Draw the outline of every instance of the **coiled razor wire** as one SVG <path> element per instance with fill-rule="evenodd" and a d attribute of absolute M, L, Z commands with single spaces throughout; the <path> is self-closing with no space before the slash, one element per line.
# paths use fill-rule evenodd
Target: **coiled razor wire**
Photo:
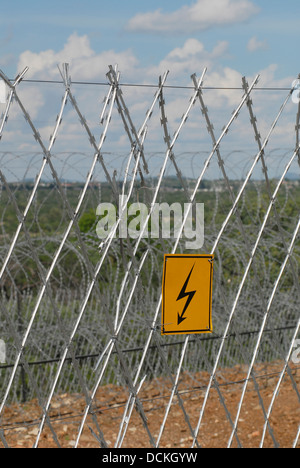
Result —
<path fill-rule="evenodd" d="M 299 105 L 294 107 L 296 123 L 293 149 L 280 150 L 283 166 L 275 179 L 269 175 L 274 163 L 270 146 L 275 133 L 287 111 L 293 90 L 289 90 L 263 139 L 259 131 L 259 119 L 254 112 L 253 96 L 259 82 L 259 75 L 249 84 L 243 77 L 240 90 L 243 94 L 219 134 L 206 104 L 205 68 L 199 79 L 192 74 L 192 85 L 184 90 L 191 93 L 182 117 L 175 120 L 177 127 L 172 137 L 167 92 L 176 89 L 167 85 L 168 71 L 161 77 L 140 128 L 134 124 L 136 113 L 130 111 L 125 92 L 129 87 L 121 84 L 119 68 L 108 67 L 106 91 L 98 121 L 102 131 L 97 144 L 91 119 L 86 119 L 75 97 L 67 63 L 60 71 L 64 95 L 47 145 L 20 97 L 18 90 L 33 80 L 24 80 L 28 67 L 12 81 L 0 70 L 0 76 L 9 91 L 0 124 L 1 145 L 10 125 L 10 115 L 17 110 L 22 114 L 38 148 L 27 155 L 8 148 L 0 153 L 1 205 L 0 279 L 1 283 L 1 324 L 0 337 L 6 344 L 6 363 L 0 363 L 1 381 L 0 423 L 1 441 L 5 447 L 11 446 L 7 433 L 6 409 L 13 403 L 37 398 L 40 411 L 34 447 L 38 447 L 44 430 L 50 429 L 55 445 L 60 446 L 60 441 L 49 415 L 54 396 L 59 393 L 81 393 L 85 399 L 85 406 L 75 439 L 75 447 L 80 446 L 81 437 L 90 415 L 98 432 L 91 431 L 101 447 L 107 447 L 106 435 L 101 426 L 101 416 L 94 409 L 98 387 L 113 383 L 127 390 L 128 394 L 115 445 L 122 448 L 134 411 L 138 412 L 151 446 L 159 447 L 175 398 L 186 422 L 193 446 L 201 447 L 203 418 L 212 389 L 216 390 L 230 427 L 228 446 L 243 446 L 239 433 L 239 424 L 247 387 L 252 380 L 264 419 L 260 444 L 262 448 L 268 431 L 275 448 L 278 444 L 270 416 L 284 377 L 290 378 L 291 390 L 299 398 L 299 390 L 291 368 L 291 357 L 299 335 L 299 177 L 293 182 L 288 179 L 290 169 L 299 171 Z M 215 254 L 213 301 L 214 333 L 210 336 L 160 337 L 160 324 L 162 263 L 164 253 L 186 252 L 182 235 L 187 216 L 201 195 L 206 201 L 205 241 L 201 251 Z M 145 236 L 155 203 L 179 196 L 188 206 L 176 238 L 170 239 L 149 239 Z M 158 434 L 152 434 L 139 393 L 146 382 L 162 376 L 169 379 L 171 387 Z M 195 427 L 179 389 L 183 374 L 195 375 L 199 370 L 210 374 Z M 238 407 L 234 413 L 229 409 L 220 380 L 221 370 L 238 365 L 247 365 Z M 117 232 L 126 210 L 134 199 L 145 201 L 149 209 L 137 238 L 117 239 Z M 67 102 L 78 120 L 90 152 L 73 150 L 53 151 L 64 135 L 63 119 L 68 119 Z M 281 369 L 268 407 L 263 401 L 256 363 L 278 361 Z M 96 208 L 101 201 L 119 205 L 118 217 L 108 236 L 101 241 L 96 234 Z M 208 131 L 210 149 L 183 151 L 188 120 Z M 236 122 L 243 121 L 248 112 L 248 146 L 257 145 L 254 152 L 234 147 Z M 109 132 L 120 131 L 123 127 L 122 142 L 126 141 L 129 151 L 118 156 Z M 160 148 L 152 152 L 147 146 L 153 132 L 160 133 Z M 69 182 L 65 176 L 71 170 L 80 172 L 81 183 Z M 212 166 L 218 168 L 219 179 L 206 179 Z M 239 157 L 246 161 L 242 174 L 235 164 Z M 87 229 L 83 229 L 83 219 L 89 212 L 91 220 Z M 259 165 L 263 174 L 260 180 L 252 179 Z M 299 430 L 294 435 L 293 447 L 298 446 Z M 88 173 L 82 177 L 82 167 L 88 163 Z M 223 148 L 230 136 L 231 150 Z M 52 209 L 54 213 L 48 226 L 46 221 Z M 235 179 L 230 175 L 235 172 L 240 175 Z"/>

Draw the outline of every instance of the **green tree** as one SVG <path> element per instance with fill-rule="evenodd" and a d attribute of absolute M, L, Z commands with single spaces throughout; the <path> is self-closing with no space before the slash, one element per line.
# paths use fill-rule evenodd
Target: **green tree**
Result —
<path fill-rule="evenodd" d="M 79 227 L 81 231 L 82 232 L 87 233 L 91 231 L 96 225 L 97 217 L 94 209 L 91 208 L 90 210 L 84 213 L 81 217 L 79 221 Z"/>

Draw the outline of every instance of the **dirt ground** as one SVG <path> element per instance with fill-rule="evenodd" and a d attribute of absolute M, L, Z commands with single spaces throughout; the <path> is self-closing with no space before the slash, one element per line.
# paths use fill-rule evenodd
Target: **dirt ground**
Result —
<path fill-rule="evenodd" d="M 246 368 L 236 367 L 232 369 L 223 370 L 218 379 L 220 393 L 213 387 L 208 398 L 198 438 L 198 445 L 204 448 L 218 448 L 227 447 L 231 431 L 230 417 L 234 421 L 246 373 Z M 193 440 L 189 426 L 194 430 L 197 424 L 202 405 L 209 376 L 203 372 L 196 375 L 182 375 L 178 388 L 180 396 L 189 420 L 189 425 L 175 396 L 160 443 L 160 448 L 190 448 Z M 233 440 L 232 447 L 259 448 L 265 418 L 264 418 L 261 402 L 267 412 L 282 366 L 281 362 L 266 366 L 262 365 L 256 369 L 257 381 L 259 385 L 260 398 L 252 381 L 249 382 L 239 420 L 237 438 Z M 107 385 L 99 389 L 93 410 L 95 416 L 89 415 L 79 443 L 80 448 L 97 448 L 101 445 L 97 439 L 101 430 L 108 447 L 114 447 L 127 400 L 128 393 L 122 388 L 114 385 Z M 294 383 L 287 374 L 282 384 L 271 415 L 270 422 L 271 431 L 267 431 L 264 447 L 271 448 L 277 444 L 281 448 L 292 447 L 297 434 L 300 421 L 300 404 L 298 395 L 300 388 L 300 369 L 293 365 L 292 372 Z M 42 433 L 39 444 L 40 449 L 56 447 L 70 448 L 74 447 L 78 429 L 85 406 L 85 399 L 80 394 L 60 394 L 53 398 L 50 415 L 51 426 L 53 433 L 47 424 Z M 14 404 L 5 408 L 0 429 L 0 447 L 7 445 L 14 448 L 32 448 L 37 435 L 41 412 L 38 402 L 34 400 L 21 405 Z M 169 399 L 171 388 L 170 382 L 162 378 L 144 383 L 140 395 L 147 422 L 148 429 L 155 441 L 159 433 Z M 122 446 L 124 448 L 152 448 L 149 434 L 138 412 L 134 410 L 132 414 Z"/>

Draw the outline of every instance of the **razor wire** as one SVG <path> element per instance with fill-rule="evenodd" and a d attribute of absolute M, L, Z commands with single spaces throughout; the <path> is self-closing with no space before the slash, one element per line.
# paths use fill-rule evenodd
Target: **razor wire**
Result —
<path fill-rule="evenodd" d="M 39 402 L 41 415 L 34 447 L 38 447 L 45 425 L 50 429 L 56 445 L 60 443 L 50 418 L 51 404 L 68 360 L 73 364 L 78 385 L 85 397 L 85 407 L 76 437 L 75 447 L 79 446 L 82 433 L 87 424 L 87 419 L 90 415 L 99 431 L 94 436 L 104 448 L 108 446 L 93 407 L 99 387 L 104 384 L 106 373 L 119 374 L 128 395 L 115 446 L 122 447 L 135 408 L 138 413 L 152 446 L 159 447 L 175 396 L 188 428 L 194 446 L 201 447 L 200 429 L 212 388 L 216 390 L 231 428 L 228 446 L 232 445 L 233 438 L 242 447 L 238 427 L 245 394 L 250 379 L 254 384 L 265 421 L 261 443 L 262 447 L 268 429 L 275 447 L 277 443 L 270 421 L 270 415 L 284 376 L 288 374 L 299 400 L 299 392 L 289 365 L 293 348 L 299 332 L 299 321 L 292 326 L 294 333 L 287 345 L 288 353 L 278 348 L 275 341 L 271 344 L 282 358 L 283 366 L 268 411 L 263 401 L 254 368 L 262 347 L 262 342 L 274 300 L 278 295 L 282 278 L 289 266 L 295 288 L 294 294 L 299 298 L 299 287 L 297 265 L 298 257 L 293 254 L 298 241 L 299 221 L 291 232 L 283 228 L 281 214 L 276 205 L 289 169 L 299 156 L 299 105 L 296 118 L 295 147 L 274 188 L 268 175 L 267 149 L 273 133 L 286 109 L 293 89 L 288 94 L 275 117 L 265 138 L 261 139 L 253 109 L 253 94 L 259 81 L 258 75 L 249 86 L 243 77 L 241 88 L 243 94 L 218 138 L 204 96 L 205 68 L 199 80 L 192 76 L 193 86 L 187 88 L 192 94 L 173 136 L 170 136 L 165 92 L 168 72 L 160 77 L 151 105 L 140 128 L 135 123 L 123 92 L 117 67 L 109 67 L 107 88 L 99 121 L 103 131 L 97 144 L 93 131 L 73 94 L 68 64 L 64 64 L 60 72 L 65 90 L 48 147 L 45 143 L 17 92 L 27 72 L 28 67 L 14 80 L 9 80 L 2 71 L 0 76 L 10 91 L 0 125 L 0 137 L 3 138 L 13 102 L 18 105 L 43 155 L 43 161 L 37 173 L 24 209 L 20 209 L 16 193 L 1 168 L 1 181 L 19 221 L 11 241 L 6 243 L 7 233 L 3 237 L 3 262 L 0 272 L 0 279 L 11 278 L 12 290 L 18 291 L 12 268 L 15 259 L 26 277 L 30 275 L 22 258 L 28 248 L 39 272 L 40 287 L 36 295 L 28 293 L 29 324 L 20 327 L 9 318 L 11 310 L 26 302 L 20 292 L 15 293 L 17 298 L 2 295 L 1 314 L 9 327 L 8 339 L 13 340 L 16 351 L 9 380 L 5 380 L 5 386 L 0 408 L 0 422 L 16 385 L 18 370 L 22 370 L 21 379 L 27 375 Z M 181 240 L 184 226 L 209 168 L 215 157 L 230 201 L 220 225 L 213 225 L 213 235 L 208 237 L 210 252 L 219 256 L 221 264 L 227 260 L 221 249 L 229 249 L 235 258 L 237 279 L 234 289 L 227 291 L 223 298 L 227 318 L 219 328 L 219 345 L 214 351 L 213 359 L 208 359 L 204 346 L 206 340 L 200 340 L 204 366 L 210 374 L 198 420 L 194 428 L 188 409 L 179 392 L 179 384 L 187 362 L 190 345 L 194 340 L 188 334 L 177 350 L 171 363 L 159 333 L 158 319 L 161 307 L 161 297 L 157 283 L 158 256 L 165 252 L 175 253 L 182 249 Z M 56 157 L 53 147 L 60 138 L 61 124 L 66 111 L 66 102 L 70 102 L 94 152 L 91 164 L 73 209 L 55 167 Z M 34 209 L 44 173 L 48 167 L 69 220 L 63 232 L 55 239 L 56 249 L 46 267 L 39 257 L 39 246 L 28 225 L 29 214 Z M 146 244 L 144 235 L 165 180 L 168 164 L 172 167 L 188 205 L 176 238 L 161 245 L 159 241 Z M 101 243 L 79 231 L 79 215 L 89 196 L 89 188 L 99 163 L 114 201 L 121 199 L 117 220 L 109 234 Z M 38 315 L 45 306 L 46 297 L 50 302 L 49 317 L 56 316 L 61 344 L 58 339 L 59 354 L 57 369 L 52 375 L 46 391 L 39 389 L 38 377 L 33 373 L 25 352 L 39 322 Z M 245 105 L 249 113 L 250 123 L 258 149 L 235 194 L 224 161 L 223 141 L 229 136 Z M 158 434 L 154 436 L 147 421 L 140 395 L 147 378 L 147 366 L 153 348 L 157 351 L 164 375 L 168 378 L 172 386 Z M 200 127 L 205 122 L 212 147 L 204 157 L 203 167 L 192 182 L 185 176 L 177 144 L 196 104 L 200 105 Z M 236 333 L 239 350 L 248 367 L 236 414 L 231 412 L 217 380 L 217 373 L 222 368 L 221 360 L 231 332 Z M 92 370 L 93 377 L 89 379 L 79 367 L 74 345 L 79 330 L 93 313 L 92 302 L 104 304 L 101 327 L 104 331 L 100 347 L 95 334 L 93 359 L 97 361 Z M 73 252 L 86 279 L 79 293 L 80 303 L 73 325 L 61 321 L 62 302 L 59 296 L 69 279 L 60 264 L 68 250 Z M 242 295 L 251 276 L 251 267 L 255 273 L 250 286 L 256 288 L 262 313 L 261 323 L 257 323 L 257 339 L 252 351 L 245 348 L 235 321 L 239 304 L 245 307 Z M 123 177 L 119 185 L 109 169 L 104 150 L 109 132 L 113 125 L 116 107 L 130 151 L 123 163 L 125 168 Z M 148 213 L 136 240 L 116 241 L 116 234 L 136 188 L 143 190 L 149 205 Z M 242 219 L 243 209 L 254 170 L 260 161 L 268 200 L 260 219 L 259 206 L 263 204 L 261 189 L 256 186 L 258 201 L 256 225 L 258 229 L 257 234 L 250 233 Z M 155 118 L 154 111 L 158 102 L 160 113 L 159 121 L 166 149 L 162 153 L 162 162 L 157 179 L 149 184 L 150 162 L 147 144 L 151 130 L 148 126 Z M 270 251 L 279 241 L 282 245 L 284 257 L 280 262 L 278 276 L 261 286 L 258 276 L 260 265 L 260 245 L 270 250 L 264 265 L 273 261 Z M 146 291 L 152 316 L 142 318 L 142 345 L 136 345 L 130 331 L 130 323 L 138 330 L 136 323 L 141 317 L 136 300 L 140 300 L 141 290 Z M 132 342 L 133 346 L 141 350 L 133 368 L 125 356 L 126 350 L 120 340 Z M 241 244 L 231 238 L 229 226 L 235 219 L 242 238 Z M 100 275 L 109 273 L 113 294 L 102 290 Z M 219 193 L 216 189 L 212 219 L 214 223 L 220 208 Z M 151 282 L 143 286 L 142 279 L 151 263 L 149 277 L 156 285 L 156 290 L 151 291 Z M 52 285 L 57 273 L 57 269 L 60 275 L 60 291 L 56 296 Z M 272 234 L 268 227 L 272 211 L 277 231 Z M 113 254 L 118 264 L 116 270 L 107 271 Z M 221 267 L 215 278 L 220 290 L 224 289 L 220 275 Z M 90 252 L 91 245 L 99 257 L 96 261 L 92 260 Z M 113 358 L 116 354 L 119 360 L 118 370 L 114 369 Z M 266 232 L 271 238 L 268 245 L 262 240 Z M 1 439 L 5 447 L 9 445 L 1 429 Z M 69 240 L 72 234 L 77 240 L 77 247 Z M 298 446 L 299 429 L 293 445 Z M 46 361 L 49 354 L 41 349 Z M 87 329 L 87 337 L 90 342 L 91 332 Z M 293 310 L 293 319 L 298 317 Z"/>
<path fill-rule="evenodd" d="M 215 378 L 216 371 L 219 363 L 220 356 L 222 352 L 226 336 L 230 327 L 231 323 L 241 291 L 243 287 L 251 265 L 259 242 L 271 210 L 279 188 L 288 169 L 293 160 L 297 155 L 300 148 L 298 147 L 295 151 L 287 166 L 285 171 L 280 180 L 275 190 L 256 240 L 256 242 L 252 250 L 250 258 L 246 268 L 237 294 L 224 332 L 223 339 L 220 345 L 214 368 L 211 375 L 203 405 L 197 426 L 196 433 L 197 434 L 199 430 L 205 407 L 210 389 Z M 214 252 L 218 241 L 222 235 L 227 223 L 233 212 L 246 185 L 250 178 L 254 167 L 257 163 L 269 140 L 272 132 L 275 127 L 284 108 L 290 97 L 290 93 L 282 106 L 272 125 L 270 130 L 253 163 L 245 179 L 242 187 L 234 203 L 232 208 L 229 212 L 212 250 Z M 234 426 L 229 443 L 231 443 L 233 435 L 236 430 Z M 256 357 L 256 353 L 254 353 L 254 360 Z M 250 374 L 252 369 L 250 365 Z M 238 416 L 235 425 L 236 427 Z M 242 402 L 243 395 L 241 399 Z"/>
<path fill-rule="evenodd" d="M 208 165 L 216 149 L 219 145 L 221 141 L 224 136 L 228 131 L 230 126 L 238 114 L 243 104 L 246 99 L 246 96 L 244 96 L 240 104 L 228 123 L 225 127 L 215 146 L 206 161 L 202 172 L 199 177 L 195 187 L 195 189 L 191 198 L 191 202 L 193 201 L 197 189 Z M 178 129 L 170 146 L 172 147 L 178 137 L 179 132 L 183 124 L 187 119 L 191 107 L 195 102 L 198 94 L 199 88 L 199 83 L 196 89 L 196 93 L 191 100 L 188 108 L 182 119 L 182 121 Z M 152 337 L 153 332 L 161 306 L 161 295 L 160 297 L 154 318 L 151 332 L 144 351 L 143 357 L 145 356 Z M 172 253 L 176 252 L 177 244 L 185 222 L 184 220 L 180 228 L 180 232 L 175 243 Z M 178 381 L 178 377 L 180 374 L 181 366 L 179 366 L 176 379 L 173 387 L 173 391 L 177 389 Z M 183 359 L 189 338 L 187 336 L 180 361 L 181 365 Z M 136 383 L 140 370 L 143 363 L 143 359 L 142 359 L 135 380 Z M 167 415 L 171 403 L 173 398 L 173 394 L 172 392 L 169 404 L 167 408 L 166 415 Z M 161 430 L 156 445 L 158 445 L 160 438 L 162 432 Z M 163 431 L 164 424 L 166 420 L 166 416 L 161 428 Z M 166 163 L 169 154 L 168 152 L 164 163 Z M 256 84 L 257 79 L 256 77 L 252 87 Z M 201 85 L 202 80 L 201 78 L 200 83 Z M 162 170 L 164 172 L 164 165 Z M 146 223 L 144 227 L 145 230 Z"/>

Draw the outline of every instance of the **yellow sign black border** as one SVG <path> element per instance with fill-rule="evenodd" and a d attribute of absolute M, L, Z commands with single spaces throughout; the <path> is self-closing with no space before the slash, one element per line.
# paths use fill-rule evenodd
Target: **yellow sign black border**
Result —
<path fill-rule="evenodd" d="M 213 273 L 213 266 L 214 254 L 165 254 L 164 257 L 163 278 L 162 285 L 162 304 L 161 327 L 161 335 L 184 334 L 193 334 L 208 333 L 212 333 L 213 329 L 212 324 L 212 295 Z M 210 271 L 209 300 L 209 307 L 208 328 L 202 329 L 192 329 L 178 330 L 175 326 L 174 330 L 165 330 L 165 311 L 166 307 L 165 302 L 165 284 L 167 273 L 167 263 L 168 258 L 193 258 L 197 259 L 201 258 L 205 259 L 206 257 L 210 262 L 211 266 Z"/>

